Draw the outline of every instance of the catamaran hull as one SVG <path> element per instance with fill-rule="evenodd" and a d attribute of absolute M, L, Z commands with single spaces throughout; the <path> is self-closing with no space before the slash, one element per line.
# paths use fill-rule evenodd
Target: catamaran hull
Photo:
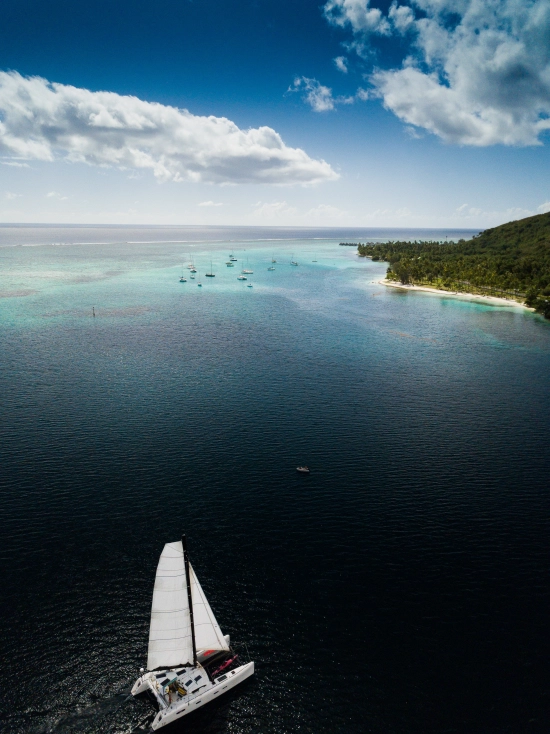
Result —
<path fill-rule="evenodd" d="M 137 680 L 134 684 L 131 690 L 131 694 L 134 696 L 140 695 L 150 689 L 149 684 L 149 679 L 153 679 L 153 673 L 146 673 Z"/>
<path fill-rule="evenodd" d="M 254 662 L 250 662 L 235 669 L 229 672 L 223 681 L 215 682 L 215 684 L 207 690 L 190 698 L 190 700 L 184 700 L 174 703 L 160 711 L 155 718 L 151 726 L 152 730 L 156 730 L 176 721 L 191 713 L 199 708 L 216 699 L 248 678 L 254 673 Z M 139 679 L 132 690 L 135 696 L 139 692 L 145 691 L 148 687 L 148 680 Z M 136 686 L 139 690 L 134 693 Z"/>

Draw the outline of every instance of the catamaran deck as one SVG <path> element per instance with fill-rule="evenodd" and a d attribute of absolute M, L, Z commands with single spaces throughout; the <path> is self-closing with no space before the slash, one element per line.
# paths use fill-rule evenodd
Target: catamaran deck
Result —
<path fill-rule="evenodd" d="M 150 689 L 159 704 L 159 711 L 152 724 L 153 730 L 168 724 L 202 706 L 250 676 L 254 673 L 254 663 L 250 662 L 224 673 L 211 680 L 203 668 L 188 668 L 146 673 L 136 682 L 131 692 L 136 695 Z"/>

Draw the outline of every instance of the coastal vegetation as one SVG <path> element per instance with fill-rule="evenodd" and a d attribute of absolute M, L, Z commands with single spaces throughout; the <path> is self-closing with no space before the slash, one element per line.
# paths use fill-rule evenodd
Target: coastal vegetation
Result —
<path fill-rule="evenodd" d="M 429 241 L 368 243 L 358 245 L 358 255 L 377 261 L 389 262 L 386 279 L 407 284 L 432 287 L 445 290 L 488 295 L 511 299 L 524 303 L 550 319 L 550 212 L 509 223 L 484 231 L 470 240 L 460 240 L 454 244 Z"/>

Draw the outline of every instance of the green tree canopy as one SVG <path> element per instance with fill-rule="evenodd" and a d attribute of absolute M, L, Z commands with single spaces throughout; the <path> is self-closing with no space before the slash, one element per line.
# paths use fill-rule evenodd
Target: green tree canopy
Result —
<path fill-rule="evenodd" d="M 431 285 L 438 288 L 471 292 L 491 292 L 524 301 L 546 317 L 550 319 L 550 212 L 509 223 L 484 231 L 470 240 L 460 240 L 455 243 L 443 243 L 430 241 L 367 243 L 358 245 L 358 255 L 388 262 L 387 279 L 408 283 Z"/>

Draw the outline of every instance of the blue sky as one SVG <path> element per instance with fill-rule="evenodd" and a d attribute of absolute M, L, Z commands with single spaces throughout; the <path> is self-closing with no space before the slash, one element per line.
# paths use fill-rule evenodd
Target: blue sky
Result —
<path fill-rule="evenodd" d="M 197 1 L 173 0 L 77 3 L 64 1 L 4 0 L 0 39 L 0 222 L 34 222 L 486 227 L 550 209 L 549 153 L 550 81 L 550 0 L 411 0 L 403 3 L 360 0 Z"/>

